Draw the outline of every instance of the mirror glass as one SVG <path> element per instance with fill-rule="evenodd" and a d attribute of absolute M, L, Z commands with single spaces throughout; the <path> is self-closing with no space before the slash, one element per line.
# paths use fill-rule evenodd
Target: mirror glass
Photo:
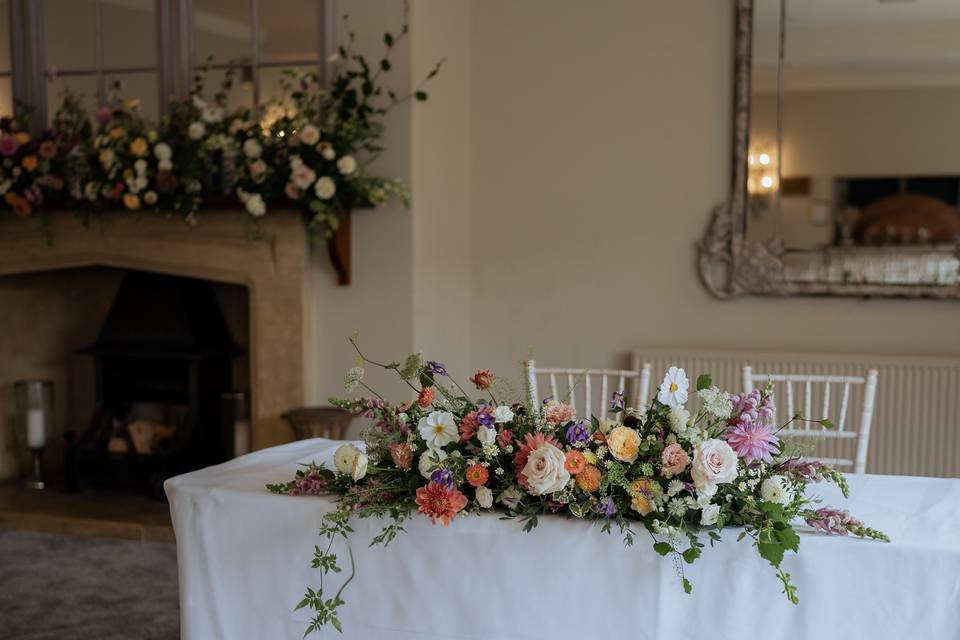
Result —
<path fill-rule="evenodd" d="M 790 278 L 849 283 L 953 284 L 957 282 L 956 244 L 960 238 L 960 0 L 795 0 L 758 0 L 754 3 L 747 237 L 752 240 L 782 242 Z"/>

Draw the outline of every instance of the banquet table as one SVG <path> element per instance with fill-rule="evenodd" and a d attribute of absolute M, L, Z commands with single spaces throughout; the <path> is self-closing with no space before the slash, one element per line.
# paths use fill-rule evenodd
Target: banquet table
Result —
<path fill-rule="evenodd" d="M 471 640 L 717 639 L 888 638 L 960 639 L 960 480 L 878 475 L 850 475 L 851 500 L 845 500 L 832 485 L 813 485 L 826 504 L 849 508 L 855 516 L 891 535 L 891 544 L 811 533 L 801 536 L 800 554 L 788 554 L 783 564 L 799 589 L 800 605 L 789 604 L 773 571 L 746 539 L 736 543 L 737 529 L 725 531 L 722 541 L 685 569 L 694 591 L 685 595 L 672 561 L 653 552 L 648 535 L 641 531 L 635 546 L 626 549 L 619 536 L 603 534 L 595 522 L 545 516 L 531 534 L 522 532 L 520 523 L 493 514 L 458 518 L 450 527 L 432 526 L 427 518 L 414 517 L 389 548 L 367 546 L 385 523 L 377 520 L 356 520 L 351 540 L 358 573 L 343 595 L 342 635 L 327 627 L 311 638 Z M 330 462 L 339 443 L 316 438 L 258 451 L 223 464 L 169 479 L 165 485 L 175 528 L 179 567 L 182 640 L 293 640 L 302 637 L 310 616 L 306 610 L 293 611 L 308 585 L 317 587 L 320 572 L 309 567 L 322 515 L 334 507 L 330 498 L 277 496 L 264 491 L 264 484 L 289 480 L 301 462 Z M 344 547 L 340 545 L 342 567 L 350 571 Z"/>

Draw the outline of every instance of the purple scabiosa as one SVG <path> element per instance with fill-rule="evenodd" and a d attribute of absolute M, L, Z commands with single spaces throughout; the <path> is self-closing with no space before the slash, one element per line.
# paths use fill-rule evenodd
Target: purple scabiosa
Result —
<path fill-rule="evenodd" d="M 441 376 L 445 377 L 449 375 L 444 364 L 440 362 L 436 361 L 426 361 L 426 369 L 432 374 Z"/>
<path fill-rule="evenodd" d="M 435 483 L 450 488 L 454 488 L 455 486 L 453 472 L 448 469 L 438 469 L 433 471 L 430 477 L 430 480 Z"/>

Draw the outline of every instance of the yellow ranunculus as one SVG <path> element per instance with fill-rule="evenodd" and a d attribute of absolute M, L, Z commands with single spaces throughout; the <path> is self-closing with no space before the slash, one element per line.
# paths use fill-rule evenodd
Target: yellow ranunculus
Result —
<path fill-rule="evenodd" d="M 612 429 L 606 436 L 607 445 L 612 455 L 619 461 L 631 463 L 636 460 L 641 442 L 640 434 L 632 428 L 622 426 Z"/>
<path fill-rule="evenodd" d="M 135 210 L 140 208 L 140 200 L 138 196 L 134 194 L 128 193 L 123 196 L 123 202 L 126 208 L 131 210 Z"/>
<path fill-rule="evenodd" d="M 18 144 L 22 145 L 28 143 L 30 140 L 30 135 L 26 132 L 17 132 L 14 137 Z"/>
<path fill-rule="evenodd" d="M 26 156 L 22 159 L 21 163 L 24 169 L 28 171 L 33 172 L 37 167 L 38 163 L 38 159 L 36 155 L 30 155 Z"/>
<path fill-rule="evenodd" d="M 130 151 L 136 156 L 141 157 L 147 154 L 148 148 L 148 144 L 146 140 L 142 137 L 138 137 L 130 143 Z"/>

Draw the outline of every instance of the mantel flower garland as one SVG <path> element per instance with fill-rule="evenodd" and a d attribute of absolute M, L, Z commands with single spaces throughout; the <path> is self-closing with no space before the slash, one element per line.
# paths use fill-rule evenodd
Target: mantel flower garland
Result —
<path fill-rule="evenodd" d="M 360 357 L 345 379 L 348 392 L 362 386 L 371 397 L 330 402 L 373 420 L 363 434 L 364 450 L 347 443 L 336 451 L 333 470 L 314 463 L 297 472 L 293 481 L 267 486 L 270 491 L 290 495 L 336 495 L 337 509 L 325 516 L 321 533 L 328 543 L 316 548 L 312 566 L 321 570 L 319 589 L 308 588 L 298 607 L 314 610 L 307 634 L 328 624 L 340 629 L 337 613 L 343 590 L 353 577 L 353 557 L 350 553 L 351 576 L 334 591 L 323 580 L 341 569 L 331 547 L 337 538 L 348 538 L 351 517 L 385 517 L 392 520 L 370 544 L 389 544 L 403 528 L 401 524 L 415 512 L 447 527 L 463 515 L 497 510 L 523 522 L 524 532 L 535 528 L 541 515 L 558 514 L 597 521 L 605 533 L 616 527 L 628 546 L 633 544 L 638 526 L 648 530 L 657 554 L 674 556 L 682 587 L 689 593 L 693 587 L 683 574 L 683 563 L 693 563 L 700 555 L 707 537 L 712 545 L 726 526 L 742 527 L 738 540 L 748 536 L 762 558 L 773 566 L 789 601 L 798 603 L 797 590 L 780 565 L 786 551 L 797 551 L 800 539 L 792 523 L 799 518 L 819 532 L 888 541 L 887 536 L 834 507 L 819 507 L 805 494 L 809 482 L 835 482 L 847 497 L 845 476 L 822 463 L 800 457 L 776 434 L 799 416 L 776 427 L 771 389 L 733 396 L 716 388 L 707 374 L 695 381 L 701 407 L 694 415 L 684 408 L 692 390 L 684 370 L 671 366 L 649 408 L 627 408 L 622 395 L 614 392 L 610 408 L 614 419 L 578 418 L 572 406 L 552 397 L 536 407 L 503 401 L 506 388 L 490 370 L 479 370 L 470 379 L 477 392 L 468 392 L 452 378 L 443 364 L 411 354 L 403 363 L 379 363 L 364 357 L 353 337 L 351 341 Z M 365 364 L 394 371 L 411 389 L 417 399 L 392 406 L 363 382 Z"/>
<path fill-rule="evenodd" d="M 406 13 L 400 34 L 383 34 L 384 55 L 374 64 L 353 49 L 355 38 L 347 16 L 343 16 L 348 39 L 331 61 L 336 71 L 329 87 L 320 87 L 316 73 L 283 72 L 280 97 L 255 109 L 231 107 L 228 102 L 236 68 L 229 69 L 219 90 L 211 97 L 204 95 L 205 72 L 198 74 L 189 98 L 170 103 L 168 116 L 156 123 L 142 117 L 138 100 L 123 100 L 118 96 L 122 86 L 115 82 L 108 104 L 97 109 L 94 128 L 79 96 L 67 91 L 51 127 L 35 140 L 28 132 L 31 112 L 20 104 L 16 116 L 0 120 L 0 216 L 6 209 L 22 219 L 37 215 L 48 234 L 50 224 L 42 206 L 73 208 L 87 223 L 107 209 L 161 213 L 196 225 L 200 206 L 206 201 L 238 200 L 244 207 L 251 237 L 258 236 L 258 222 L 274 203 L 291 202 L 301 210 L 310 233 L 329 237 L 352 207 L 383 205 L 394 195 L 407 205 L 408 193 L 400 181 L 369 175 L 366 168 L 380 154 L 385 117 L 393 108 L 410 100 L 423 101 L 429 97 L 422 87 L 440 71 L 441 60 L 414 90 L 399 95 L 382 84 L 392 67 L 391 54 L 409 31 Z"/>

